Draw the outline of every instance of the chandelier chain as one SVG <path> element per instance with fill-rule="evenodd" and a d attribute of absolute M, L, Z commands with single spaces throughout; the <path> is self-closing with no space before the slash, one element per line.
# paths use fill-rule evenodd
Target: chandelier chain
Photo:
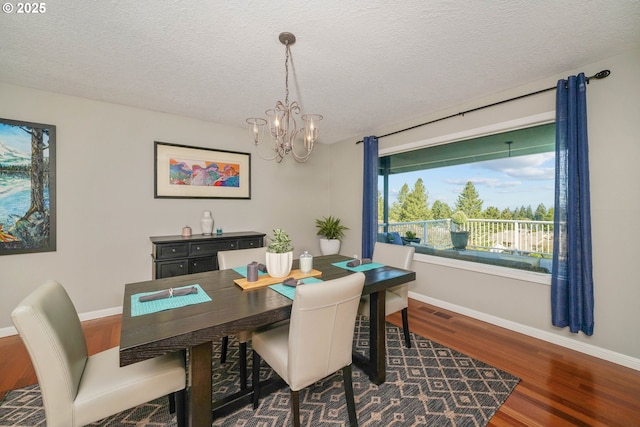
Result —
<path fill-rule="evenodd" d="M 289 69 L 288 67 L 290 50 L 288 42 L 285 42 L 285 51 L 286 55 L 285 64 L 285 105 L 289 106 L 289 87 L 288 83 L 289 73 Z"/>

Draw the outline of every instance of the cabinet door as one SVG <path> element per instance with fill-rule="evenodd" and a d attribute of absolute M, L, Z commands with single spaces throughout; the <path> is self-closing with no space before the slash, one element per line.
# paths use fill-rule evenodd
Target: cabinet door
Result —
<path fill-rule="evenodd" d="M 163 278 L 184 275 L 188 273 L 187 264 L 187 259 L 172 261 L 156 262 L 156 278 Z"/>
<path fill-rule="evenodd" d="M 217 257 L 208 257 L 192 259 L 189 260 L 189 273 L 191 274 L 209 271 L 216 270 L 217 268 Z"/>

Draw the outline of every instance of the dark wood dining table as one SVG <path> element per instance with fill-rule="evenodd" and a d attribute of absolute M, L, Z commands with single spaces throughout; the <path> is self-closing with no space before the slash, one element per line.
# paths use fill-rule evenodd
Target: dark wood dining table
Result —
<path fill-rule="evenodd" d="M 187 388 L 187 410 L 189 426 L 210 426 L 213 418 L 212 387 L 212 342 L 219 338 L 284 320 L 290 317 L 292 301 L 267 287 L 248 291 L 241 289 L 233 280 L 243 277 L 233 270 L 228 269 L 133 283 L 125 285 L 120 343 L 120 362 L 122 366 L 169 353 L 187 350 L 188 383 Z M 415 280 L 415 272 L 387 266 L 364 271 L 365 277 L 364 295 L 370 295 L 370 357 L 366 358 L 355 352 L 353 356 L 354 364 L 365 372 L 374 383 L 379 384 L 385 382 L 385 289 Z M 211 301 L 134 317 L 131 316 L 131 296 L 143 292 L 152 292 L 185 286 L 197 284 L 211 297 Z M 322 272 L 321 279 L 325 281 L 349 275 L 350 271 L 331 264 L 351 259 L 340 255 L 314 257 L 314 269 Z M 293 269 L 298 267 L 295 260 Z"/>

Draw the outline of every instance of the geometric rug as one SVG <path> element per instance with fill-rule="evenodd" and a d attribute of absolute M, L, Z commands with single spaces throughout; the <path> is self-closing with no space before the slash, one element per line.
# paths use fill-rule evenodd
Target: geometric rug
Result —
<path fill-rule="evenodd" d="M 427 339 L 412 333 L 412 347 L 408 349 L 404 346 L 404 336 L 400 327 L 386 323 L 387 356 L 386 361 L 386 382 L 378 386 L 372 384 L 367 376 L 353 364 L 353 384 L 358 421 L 360 427 L 375 426 L 485 426 L 520 381 L 517 377 Z M 301 424 L 308 427 L 349 425 L 341 373 L 337 373 L 300 391 L 300 406 Z M 254 411 L 250 404 L 227 416 L 214 420 L 213 426 L 277 427 L 291 425 L 290 412 L 290 391 L 285 387 L 260 400 L 260 406 Z M 36 385 L 9 392 L 0 404 L 0 427 L 46 426 L 39 389 Z M 143 427 L 175 427 L 175 418 L 168 413 L 167 397 L 163 397 L 90 425 L 104 427 L 128 426 Z M 231 336 L 225 365 L 219 363 L 219 340 L 213 344 L 213 391 L 214 399 L 239 391 L 237 345 Z M 355 351 L 367 354 L 369 319 L 358 316 L 354 338 Z M 261 380 L 276 375 L 263 361 L 261 368 Z M 248 360 L 249 374 L 251 367 L 251 355 L 249 342 Z"/>

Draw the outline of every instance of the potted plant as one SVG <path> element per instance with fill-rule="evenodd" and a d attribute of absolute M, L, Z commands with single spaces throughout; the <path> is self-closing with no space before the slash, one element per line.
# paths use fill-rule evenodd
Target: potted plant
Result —
<path fill-rule="evenodd" d="M 406 243 L 420 243 L 421 238 L 417 238 L 416 233 L 410 230 L 406 231 L 405 235 L 406 236 L 401 239 Z"/>
<path fill-rule="evenodd" d="M 316 219 L 317 235 L 321 237 L 320 240 L 321 253 L 324 255 L 330 255 L 339 253 L 341 241 L 344 236 L 344 231 L 350 229 L 340 224 L 341 219 L 330 216 L 322 219 Z"/>
<path fill-rule="evenodd" d="M 451 217 L 451 229 L 450 231 L 452 243 L 454 249 L 464 250 L 466 248 L 468 241 L 469 231 L 465 230 L 466 222 L 467 224 L 468 219 L 466 215 L 463 211 L 457 210 Z"/>
<path fill-rule="evenodd" d="M 290 238 L 284 229 L 273 229 L 273 237 L 269 238 L 270 241 L 266 255 L 266 267 L 269 275 L 276 278 L 285 277 L 290 273 L 292 267 L 293 257 L 293 247 Z"/>

